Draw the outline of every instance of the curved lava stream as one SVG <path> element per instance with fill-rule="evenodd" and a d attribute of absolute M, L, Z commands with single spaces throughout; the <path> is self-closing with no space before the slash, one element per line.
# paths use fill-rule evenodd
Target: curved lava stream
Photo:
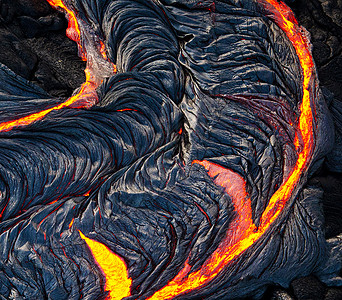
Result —
<path fill-rule="evenodd" d="M 272 13 L 272 18 L 275 22 L 286 34 L 293 46 L 299 59 L 303 74 L 303 96 L 300 108 L 300 114 L 298 128 L 295 139 L 295 146 L 298 153 L 298 159 L 290 175 L 272 196 L 268 205 L 262 215 L 260 224 L 258 228 L 252 222 L 251 202 L 245 189 L 246 183 L 240 175 L 222 167 L 207 161 L 192 161 L 201 165 L 207 170 L 209 176 L 213 178 L 216 184 L 222 186 L 231 197 L 238 215 L 227 232 L 226 237 L 198 271 L 189 274 L 191 267 L 187 262 L 178 275 L 163 288 L 147 299 L 157 300 L 170 299 L 176 296 L 199 288 L 209 283 L 230 262 L 255 243 L 261 237 L 280 215 L 286 204 L 293 194 L 296 186 L 309 164 L 313 152 L 314 140 L 312 125 L 313 121 L 310 99 L 310 84 L 313 74 L 314 65 L 307 40 L 300 28 L 291 10 L 283 3 L 272 0 L 259 1 L 266 9 Z M 234 236 L 229 232 L 234 231 Z M 301 146 L 298 141 L 302 140 Z"/>

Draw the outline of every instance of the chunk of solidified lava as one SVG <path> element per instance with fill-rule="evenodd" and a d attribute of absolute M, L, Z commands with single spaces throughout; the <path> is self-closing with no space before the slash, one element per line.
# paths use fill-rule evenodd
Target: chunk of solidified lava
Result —
<path fill-rule="evenodd" d="M 298 25 L 288 6 L 274 0 L 244 1 L 126 0 L 49 0 L 50 4 L 66 11 L 69 18 L 68 36 L 78 43 L 80 55 L 87 61 L 86 81 L 74 95 L 63 102 L 50 96 L 1 64 L 0 183 L 1 250 L 0 293 L 3 299 L 164 299 L 231 299 L 247 296 L 260 296 L 268 284 L 287 286 L 294 278 L 315 272 L 327 283 L 338 280 L 333 259 L 342 245 L 337 238 L 330 244 L 325 241 L 320 203 L 321 191 L 316 187 L 306 185 L 307 179 L 330 148 L 333 130 L 318 85 L 307 32 Z"/>

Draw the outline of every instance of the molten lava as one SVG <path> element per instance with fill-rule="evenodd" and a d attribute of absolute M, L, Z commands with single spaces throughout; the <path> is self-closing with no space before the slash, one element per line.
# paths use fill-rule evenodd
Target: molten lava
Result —
<path fill-rule="evenodd" d="M 83 60 L 87 60 L 85 55 L 82 51 L 82 46 L 81 48 L 80 42 L 81 33 L 79 27 L 75 13 L 75 12 L 66 7 L 62 0 L 46 0 L 50 3 L 49 4 L 57 8 L 58 7 L 62 9 L 67 13 L 68 17 L 68 27 L 66 31 L 66 35 L 72 40 L 76 42 L 80 48 L 79 47 L 81 55 L 81 56 Z"/>
<path fill-rule="evenodd" d="M 95 89 L 97 86 L 92 82 L 87 80 L 81 87 L 79 93 L 71 97 L 65 102 L 53 107 L 18 119 L 6 122 L 0 123 L 0 132 L 5 132 L 10 130 L 16 127 L 29 125 L 34 122 L 43 119 L 46 115 L 52 111 L 57 110 L 68 107 L 73 108 L 88 108 L 94 104 L 95 104 L 97 99 L 97 95 Z M 87 70 L 85 70 L 86 74 L 86 77 L 89 77 Z M 81 100 L 85 99 L 85 101 Z"/>
<path fill-rule="evenodd" d="M 127 272 L 127 268 L 124 261 L 118 256 L 111 252 L 107 247 L 100 243 L 94 240 L 90 239 L 83 235 L 81 231 L 79 231 L 81 237 L 87 244 L 91 251 L 94 258 L 98 264 L 105 276 L 106 280 L 105 290 L 109 292 L 107 299 L 110 300 L 118 300 L 128 296 L 130 296 L 130 288 L 132 281 L 129 277 Z"/>

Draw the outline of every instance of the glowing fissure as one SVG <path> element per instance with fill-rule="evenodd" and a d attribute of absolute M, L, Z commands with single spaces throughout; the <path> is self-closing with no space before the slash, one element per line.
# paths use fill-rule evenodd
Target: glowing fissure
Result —
<path fill-rule="evenodd" d="M 106 299 L 114 300 L 118 300 L 128 296 L 130 296 L 130 289 L 132 280 L 128 275 L 127 268 L 122 258 L 115 254 L 111 251 L 104 245 L 96 241 L 86 237 L 80 230 L 79 232 L 81 237 L 87 244 L 90 249 L 93 256 L 106 278 L 105 292 L 106 291 L 110 292 Z"/>
<path fill-rule="evenodd" d="M 300 114 L 295 141 L 295 145 L 298 155 L 297 161 L 290 176 L 284 181 L 278 190 L 274 193 L 261 217 L 260 227 L 256 228 L 252 221 L 251 203 L 245 189 L 245 182 L 241 176 L 229 170 L 208 161 L 192 161 L 201 165 L 207 170 L 209 176 L 213 178 L 215 183 L 223 187 L 226 193 L 231 196 L 237 215 L 235 219 L 230 226 L 224 240 L 198 271 L 189 274 L 191 267 L 187 262 L 179 274 L 163 288 L 147 299 L 160 300 L 166 300 L 206 285 L 221 272 L 226 265 L 256 242 L 270 227 L 281 213 L 287 202 L 293 194 L 294 190 L 311 158 L 313 147 L 312 114 L 310 99 L 310 82 L 313 72 L 313 62 L 306 39 L 299 27 L 292 12 L 285 4 L 272 0 L 268 0 L 260 2 L 273 13 L 274 20 L 277 24 L 286 34 L 293 46 L 299 59 L 303 74 L 303 96 L 300 108 Z M 302 145 L 299 144 L 299 137 L 300 133 L 302 140 Z"/>

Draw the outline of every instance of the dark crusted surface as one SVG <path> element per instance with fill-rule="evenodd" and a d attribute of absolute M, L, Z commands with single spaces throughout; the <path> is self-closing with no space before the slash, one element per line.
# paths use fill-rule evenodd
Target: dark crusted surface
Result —
<path fill-rule="evenodd" d="M 64 14 L 56 11 L 44 0 L 37 0 L 33 1 L 25 0 L 16 0 L 12 1 L 2 0 L 0 4 L 1 17 L 0 22 L 0 61 L 25 78 L 37 84 L 54 96 L 69 96 L 85 79 L 84 73 L 85 63 L 77 56 L 77 45 L 65 36 L 65 31 L 67 24 Z"/>
<path fill-rule="evenodd" d="M 38 84 L 52 95 L 57 96 L 67 96 L 84 81 L 83 71 L 85 64 L 77 56 L 77 48 L 75 43 L 66 38 L 64 32 L 67 25 L 63 15 L 51 9 L 45 0 L 16 0 L 14 1 L 1 1 L 0 38 L 0 61 L 22 76 Z M 297 16 L 299 23 L 306 27 L 311 34 L 314 56 L 317 66 L 321 85 L 333 93 L 334 101 L 342 101 L 342 34 L 341 1 L 322 1 L 314 0 L 306 1 L 300 0 L 290 4 Z M 324 188 L 324 209 L 326 216 L 326 237 L 330 238 L 342 232 L 342 223 L 341 219 L 342 211 L 341 197 L 342 193 L 342 178 L 340 174 L 330 172 L 327 167 L 316 176 Z M 293 281 L 290 288 L 286 291 L 271 286 L 263 299 L 289 299 L 337 300 L 342 299 L 342 288 L 328 288 L 313 276 L 310 276 Z"/>
<path fill-rule="evenodd" d="M 311 38 L 313 46 L 313 53 L 318 70 L 321 85 L 327 88 L 334 94 L 337 99 L 342 100 L 342 91 L 341 87 L 342 83 L 342 2 L 337 0 L 297 0 L 292 4 L 290 6 L 294 11 L 299 21 L 311 34 Z"/>

